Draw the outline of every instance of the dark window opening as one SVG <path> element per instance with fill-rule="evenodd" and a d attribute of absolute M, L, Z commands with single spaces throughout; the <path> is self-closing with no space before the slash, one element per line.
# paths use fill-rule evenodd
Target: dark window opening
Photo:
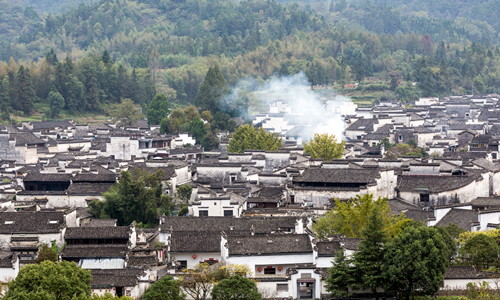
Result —
<path fill-rule="evenodd" d="M 290 203 L 293 204 L 294 204 L 295 198 L 295 196 L 294 195 L 290 195 Z"/>
<path fill-rule="evenodd" d="M 224 216 L 226 217 L 233 216 L 233 210 L 224 210 Z"/>
<path fill-rule="evenodd" d="M 276 269 L 274 268 L 265 268 L 264 270 L 264 274 L 276 274 Z"/>
<path fill-rule="evenodd" d="M 430 200 L 430 195 L 428 194 L 420 194 L 420 202 L 429 202 Z"/>
<path fill-rule="evenodd" d="M 187 269 L 187 261 L 183 260 L 181 260 L 177 261 L 178 264 L 177 269 L 180 270 Z"/>
<path fill-rule="evenodd" d="M 208 210 L 201 210 L 199 211 L 199 215 L 200 217 L 204 217 L 208 216 Z"/>

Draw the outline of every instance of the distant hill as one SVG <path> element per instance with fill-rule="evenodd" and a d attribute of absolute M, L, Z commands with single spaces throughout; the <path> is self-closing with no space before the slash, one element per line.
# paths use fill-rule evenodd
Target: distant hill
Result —
<path fill-rule="evenodd" d="M 93 2 L 92 0 L 7 0 L 13 5 L 18 5 L 24 8 L 29 6 L 33 6 L 36 11 L 42 13 L 48 12 L 57 13 L 63 13 L 70 9 L 79 6 L 82 2 L 87 4 Z"/>

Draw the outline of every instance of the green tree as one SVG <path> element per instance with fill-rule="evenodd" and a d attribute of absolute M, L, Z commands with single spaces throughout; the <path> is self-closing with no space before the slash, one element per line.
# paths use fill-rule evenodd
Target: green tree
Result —
<path fill-rule="evenodd" d="M 313 139 L 310 139 L 309 143 L 303 142 L 304 150 L 305 153 L 310 153 L 312 158 L 322 158 L 326 161 L 330 161 L 333 159 L 337 159 L 343 157 L 344 147 L 346 142 L 343 140 L 339 144 L 334 134 L 330 135 L 326 133 L 322 134 L 315 133 Z"/>
<path fill-rule="evenodd" d="M 499 253 L 499 248 L 494 238 L 490 237 L 485 234 L 481 233 L 474 236 L 467 240 L 465 244 L 460 250 L 462 260 L 472 264 L 479 269 L 487 269 L 491 265 L 497 262 Z"/>
<path fill-rule="evenodd" d="M 79 81 L 77 77 L 71 74 L 67 76 L 67 81 L 65 84 L 68 95 L 65 99 L 65 104 L 67 109 L 72 113 L 76 113 L 76 112 L 84 110 L 86 106 L 85 99 L 85 94 L 84 85 Z"/>
<path fill-rule="evenodd" d="M 252 281 L 246 278 L 242 277 L 238 275 L 234 275 L 229 278 L 222 280 L 215 285 L 211 293 L 213 300 L 261 300 L 262 298 L 261 294 L 258 291 L 256 284 Z"/>
<path fill-rule="evenodd" d="M 185 300 L 185 295 L 182 291 L 180 287 L 179 281 L 175 280 L 172 276 L 165 276 L 154 283 L 147 289 L 142 297 L 143 300 Z"/>
<path fill-rule="evenodd" d="M 116 111 L 111 114 L 113 122 L 115 122 L 122 126 L 130 126 L 134 124 L 143 118 L 143 116 L 140 112 L 140 109 L 136 108 L 135 104 L 133 103 L 131 99 L 125 98 L 127 99 L 122 99 L 121 103 L 118 107 Z"/>
<path fill-rule="evenodd" d="M 92 277 L 90 271 L 82 269 L 73 262 L 64 261 L 56 263 L 49 261 L 44 261 L 39 264 L 32 264 L 24 266 L 19 272 L 16 278 L 8 283 L 8 290 L 3 299 L 9 300 L 12 299 L 52 299 L 56 300 L 77 299 L 87 299 L 91 293 L 91 285 Z"/>
<path fill-rule="evenodd" d="M 386 292 L 393 293 L 401 293 L 406 300 L 417 293 L 420 295 L 434 295 L 438 290 L 444 279 L 444 274 L 449 264 L 448 257 L 449 251 L 442 237 L 436 228 L 418 227 L 407 227 L 390 242 L 386 245 L 382 269 L 382 276 L 384 279 L 384 288 Z"/>
<path fill-rule="evenodd" d="M 153 99 L 148 108 L 147 113 L 148 125 L 156 125 L 160 124 L 162 120 L 168 116 L 170 112 L 169 107 L 169 99 L 166 95 L 162 93 L 163 94 L 157 94 Z M 169 96 L 173 96 L 170 92 Z"/>
<path fill-rule="evenodd" d="M 207 130 L 204 123 L 199 117 L 195 117 L 191 123 L 189 125 L 189 134 L 191 134 L 196 140 L 196 144 L 201 144 L 202 139 L 204 138 L 207 133 Z"/>
<path fill-rule="evenodd" d="M 25 69 L 23 66 L 20 66 L 16 77 L 16 81 L 15 90 L 17 107 L 28 117 L 31 113 L 35 99 L 35 95 L 31 78 L 31 75 L 28 68 Z"/>
<path fill-rule="evenodd" d="M 105 65 L 106 64 L 110 63 L 111 59 L 108 51 L 106 50 L 105 49 L 102 55 L 102 61 Z"/>
<path fill-rule="evenodd" d="M 355 74 L 355 80 L 360 83 L 363 81 L 365 75 L 363 63 L 362 56 L 361 52 L 358 57 L 358 60 L 356 65 Z"/>
<path fill-rule="evenodd" d="M 94 200 L 89 204 L 90 212 L 101 218 L 112 218 L 116 219 L 119 226 L 130 225 L 133 221 L 140 222 L 149 226 L 156 224 L 158 217 L 164 213 L 171 216 L 174 206 L 171 197 L 163 194 L 163 186 L 166 180 L 164 170 L 158 170 L 154 173 L 150 173 L 146 170 L 137 168 L 132 170 L 122 171 L 120 181 L 114 184 L 107 192 L 103 193 L 105 199 L 104 203 L 98 200 Z"/>
<path fill-rule="evenodd" d="M 206 110 L 211 111 L 213 115 L 220 110 L 220 102 L 221 98 L 226 92 L 227 88 L 225 80 L 217 63 L 214 67 L 210 67 L 201 86 L 197 95 L 194 100 L 195 105 L 202 111 Z"/>
<path fill-rule="evenodd" d="M 233 153 L 242 153 L 246 149 L 251 149 L 256 150 L 260 149 L 264 150 L 275 151 L 279 149 L 282 145 L 282 141 L 281 137 L 277 134 L 271 132 L 267 132 L 262 128 L 257 129 L 247 124 L 239 127 L 233 135 L 230 142 L 228 146 L 228 152 Z"/>
<path fill-rule="evenodd" d="M 337 234 L 342 234 L 350 237 L 357 238 L 361 237 L 370 220 L 369 215 L 376 210 L 384 225 L 384 230 L 388 235 L 391 238 L 400 232 L 408 224 L 409 220 L 402 215 L 398 216 L 393 215 L 386 198 L 380 197 L 375 201 L 372 194 L 365 194 L 359 195 L 345 202 L 335 198 L 335 209 L 329 211 L 321 217 L 317 219 L 313 226 L 313 230 L 318 238 L 325 238 Z"/>
<path fill-rule="evenodd" d="M 356 267 L 356 273 L 358 278 L 357 282 L 365 289 L 369 290 L 373 293 L 377 293 L 376 289 L 382 286 L 384 279 L 381 275 L 381 267 L 383 263 L 384 249 L 383 250 L 384 245 L 389 239 L 389 233 L 387 229 L 387 224 L 384 212 L 384 205 L 375 205 L 368 214 L 368 218 L 366 226 L 361 231 L 362 240 L 360 243 L 360 247 L 359 252 L 355 253 L 354 259 L 354 263 Z"/>
<path fill-rule="evenodd" d="M 353 266 L 353 262 L 346 257 L 343 250 L 341 250 L 336 253 L 333 262 L 332 260 L 333 266 L 328 269 L 328 276 L 325 280 L 326 286 L 326 290 L 334 296 L 343 297 L 348 297 L 352 293 L 349 293 L 348 287 L 356 285 L 355 274 L 355 269 Z"/>
<path fill-rule="evenodd" d="M 50 114 L 52 119 L 53 119 L 57 118 L 64 107 L 64 105 L 65 105 L 63 96 L 58 92 L 57 91 L 53 85 L 51 92 L 49 94 L 48 99 L 50 106 Z"/>
<path fill-rule="evenodd" d="M 182 131 L 186 131 L 189 127 L 189 123 L 186 122 L 186 116 L 183 110 L 179 109 L 176 109 L 172 111 L 168 117 L 163 119 L 160 124 L 160 132 L 163 133 L 175 134 L 180 132 Z M 184 126 L 182 125 L 186 125 L 187 128 L 183 128 Z"/>
<path fill-rule="evenodd" d="M 391 78 L 390 85 L 390 89 L 391 91 L 395 91 L 398 87 L 398 80 L 397 76 L 392 76 Z"/>
<path fill-rule="evenodd" d="M 180 200 L 180 202 L 187 203 L 191 197 L 192 191 L 192 187 L 188 184 L 187 183 L 177 188 L 177 190 L 176 194 L 177 200 Z"/>

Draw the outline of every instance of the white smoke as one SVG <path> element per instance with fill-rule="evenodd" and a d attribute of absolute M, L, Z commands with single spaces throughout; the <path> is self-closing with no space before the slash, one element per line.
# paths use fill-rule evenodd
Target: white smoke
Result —
<path fill-rule="evenodd" d="M 294 75 L 279 77 L 274 77 L 262 84 L 253 79 L 245 79 L 240 81 L 233 89 L 232 93 L 228 99 L 228 103 L 234 103 L 234 99 L 241 99 L 241 94 L 253 91 L 252 96 L 260 103 L 268 108 L 270 104 L 280 100 L 288 107 L 285 114 L 285 118 L 288 122 L 287 130 L 299 131 L 301 140 L 306 142 L 312 137 L 314 133 L 324 133 L 333 134 L 340 140 L 343 136 L 343 132 L 345 128 L 344 114 L 354 113 L 354 107 L 350 98 L 339 95 L 331 90 L 326 99 L 320 99 L 321 93 L 313 92 L 309 83 L 304 73 L 301 72 Z M 299 127 L 292 129 L 294 125 Z"/>

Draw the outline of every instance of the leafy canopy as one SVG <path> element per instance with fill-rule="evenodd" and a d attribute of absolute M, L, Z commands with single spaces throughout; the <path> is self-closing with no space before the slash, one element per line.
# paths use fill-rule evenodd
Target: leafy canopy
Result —
<path fill-rule="evenodd" d="M 8 291 L 3 299 L 52 299 L 56 300 L 79 299 L 87 299 L 91 294 L 91 284 L 92 278 L 90 270 L 86 270 L 79 267 L 73 262 L 64 261 L 56 263 L 49 261 L 44 261 L 39 264 L 32 264 L 24 266 L 19 272 L 16 278 L 8 284 Z"/>
<path fill-rule="evenodd" d="M 282 138 L 277 134 L 271 132 L 267 132 L 262 128 L 257 129 L 247 124 L 239 127 L 234 134 L 228 146 L 228 152 L 233 153 L 243 153 L 245 149 L 261 150 L 277 151 L 282 144 Z"/>
<path fill-rule="evenodd" d="M 185 295 L 182 291 L 178 280 L 174 280 L 173 276 L 164 276 L 164 277 L 152 284 L 145 292 L 142 298 L 144 300 L 185 300 Z"/>
<path fill-rule="evenodd" d="M 256 284 L 252 281 L 247 278 L 242 277 L 238 275 L 234 275 L 229 278 L 221 281 L 215 285 L 211 293 L 213 300 L 262 300 L 262 296 L 258 291 Z"/>
<path fill-rule="evenodd" d="M 123 126 L 130 126 L 142 119 L 143 115 L 140 113 L 140 109 L 136 108 L 136 107 L 132 100 L 127 98 L 122 100 L 118 107 L 116 111 L 112 113 L 112 120 Z"/>
<path fill-rule="evenodd" d="M 479 234 L 475 235 L 468 239 L 464 246 L 460 248 L 460 252 L 462 260 L 469 263 L 473 265 L 479 269 L 485 269 L 496 262 L 497 262 L 500 250 L 494 238 L 482 233 Z"/>
<path fill-rule="evenodd" d="M 343 139 L 339 144 L 334 134 L 330 135 L 326 133 L 322 134 L 315 133 L 313 139 L 310 139 L 309 143 L 303 142 L 304 150 L 305 153 L 310 153 L 312 158 L 321 158 L 326 161 L 330 161 L 333 159 L 340 159 L 343 155 L 344 147 L 346 142 Z"/>
<path fill-rule="evenodd" d="M 390 293 L 402 293 L 406 300 L 417 293 L 420 295 L 434 295 L 438 290 L 444 279 L 444 274 L 449 264 L 449 251 L 441 235 L 437 229 L 432 227 L 428 228 L 423 226 L 415 227 L 411 227 L 404 228 L 404 231 L 396 236 L 393 241 L 386 245 L 382 268 L 383 286 L 385 290 Z"/>
<path fill-rule="evenodd" d="M 329 211 L 323 216 L 317 219 L 313 227 L 315 234 L 320 238 L 324 238 L 336 234 L 342 234 L 354 238 L 362 237 L 362 232 L 369 223 L 369 216 L 374 210 L 380 215 L 383 226 L 383 230 L 390 239 L 400 232 L 410 221 L 402 215 L 398 216 L 393 215 L 386 198 L 380 197 L 374 201 L 373 194 L 365 194 L 359 195 L 345 202 L 335 199 L 335 208 Z"/>
<path fill-rule="evenodd" d="M 171 215 L 174 205 L 170 196 L 163 194 L 163 186 L 165 178 L 165 174 L 163 170 L 157 170 L 153 173 L 137 168 L 132 170 L 122 171 L 120 181 L 114 184 L 107 192 L 103 193 L 105 201 L 94 200 L 89 204 L 90 210 L 96 217 L 101 219 L 110 218 L 117 219 L 118 226 L 124 226 L 129 225 L 134 221 L 145 224 L 152 225 L 156 224 L 158 217 L 162 214 Z"/>

